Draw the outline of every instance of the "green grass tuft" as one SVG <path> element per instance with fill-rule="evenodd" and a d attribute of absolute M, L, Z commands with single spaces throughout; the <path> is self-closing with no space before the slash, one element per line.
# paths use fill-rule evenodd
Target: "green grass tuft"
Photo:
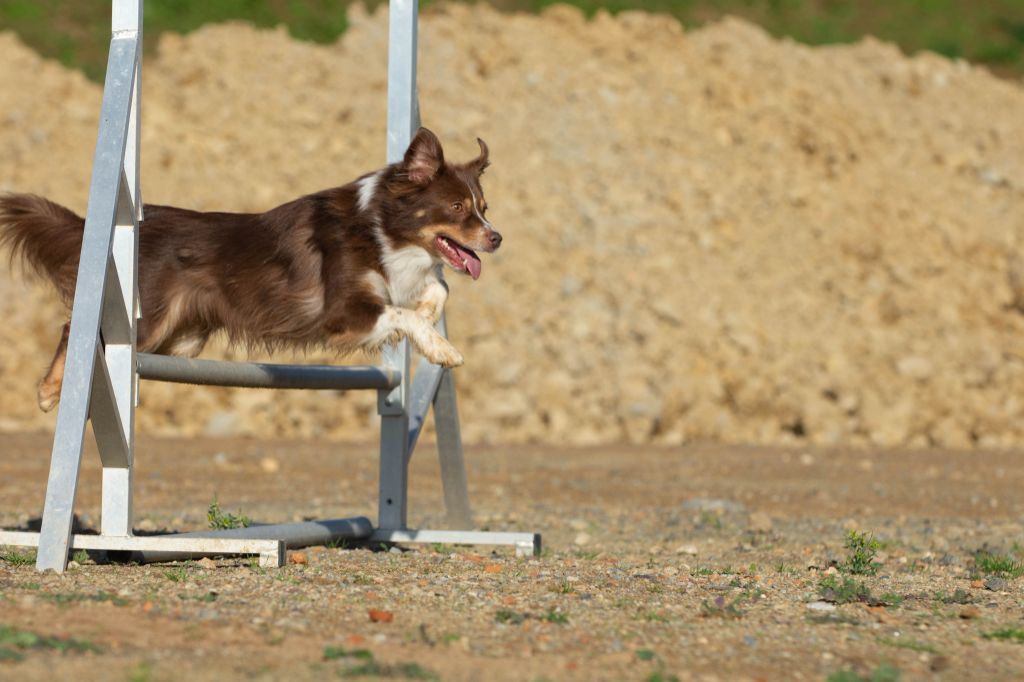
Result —
<path fill-rule="evenodd" d="M 892 647 L 927 653 L 938 654 L 939 650 L 934 646 L 930 644 L 907 639 L 901 639 L 884 638 L 877 640 L 882 644 Z"/>
<path fill-rule="evenodd" d="M 63 638 L 39 635 L 35 633 L 6 625 L 0 625 L 0 660 L 18 661 L 23 659 L 25 650 L 47 650 L 60 652 L 77 653 L 92 652 L 97 653 L 101 651 L 98 646 L 90 642 L 73 638 Z"/>
<path fill-rule="evenodd" d="M 35 565 L 37 555 L 36 550 L 21 551 L 13 548 L 2 548 L 0 551 L 0 560 L 15 566 Z"/>
<path fill-rule="evenodd" d="M 839 604 L 858 602 L 865 602 L 871 599 L 871 591 L 866 584 L 847 577 L 841 579 L 837 576 L 826 576 L 819 581 L 819 594 L 822 600 Z"/>
<path fill-rule="evenodd" d="M 518 625 L 526 621 L 526 615 L 521 613 L 506 609 L 501 609 L 496 612 L 495 617 L 496 622 L 505 624 Z"/>
<path fill-rule="evenodd" d="M 562 612 L 550 609 L 541 616 L 542 621 L 561 625 L 570 623 L 568 615 Z"/>
<path fill-rule="evenodd" d="M 844 545 L 848 553 L 846 560 L 839 568 L 854 575 L 874 575 L 881 564 L 874 562 L 881 545 L 870 533 L 851 530 L 846 537 Z"/>
<path fill-rule="evenodd" d="M 348 665 L 338 670 L 338 675 L 343 678 L 356 678 L 363 677 L 409 679 L 440 680 L 439 676 L 435 673 L 414 662 L 405 662 L 393 664 L 387 664 L 376 661 L 373 653 L 366 649 L 347 650 L 342 647 L 328 646 L 324 650 L 323 657 L 324 661 L 339 661 Z"/>
<path fill-rule="evenodd" d="M 1009 555 L 992 553 L 986 550 L 981 550 L 974 555 L 974 566 L 975 574 L 1002 577 L 1014 579 L 1024 576 L 1024 562 L 1020 561 Z"/>
<path fill-rule="evenodd" d="M 250 519 L 240 513 L 236 514 L 222 511 L 216 498 L 211 503 L 207 512 L 207 518 L 209 527 L 214 530 L 223 530 L 230 529 L 245 528 L 252 524 Z"/>
<path fill-rule="evenodd" d="M 1024 643 L 1024 628 L 1005 628 L 981 635 L 986 639 L 1001 640 L 1020 643 Z"/>

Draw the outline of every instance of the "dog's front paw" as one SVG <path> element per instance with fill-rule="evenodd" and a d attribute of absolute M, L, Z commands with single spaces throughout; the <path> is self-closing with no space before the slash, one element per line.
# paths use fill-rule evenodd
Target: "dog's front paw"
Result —
<path fill-rule="evenodd" d="M 425 353 L 425 357 L 432 363 L 447 368 L 452 368 L 460 366 L 464 364 L 464 356 L 452 345 L 446 341 L 442 343 L 435 344 Z"/>

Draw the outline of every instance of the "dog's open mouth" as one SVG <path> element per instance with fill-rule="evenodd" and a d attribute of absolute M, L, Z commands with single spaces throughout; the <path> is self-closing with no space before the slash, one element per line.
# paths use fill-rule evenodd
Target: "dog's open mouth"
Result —
<path fill-rule="evenodd" d="M 480 259 L 475 252 L 446 236 L 439 235 L 434 238 L 436 246 L 443 260 L 456 271 L 468 273 L 474 280 L 478 279 L 481 273 L 482 265 Z"/>

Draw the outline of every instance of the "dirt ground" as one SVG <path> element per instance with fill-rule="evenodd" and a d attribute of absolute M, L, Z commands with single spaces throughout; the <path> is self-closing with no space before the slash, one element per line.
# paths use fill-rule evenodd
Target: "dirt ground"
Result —
<path fill-rule="evenodd" d="M 318 679 L 342 676 L 450 680 L 823 680 L 840 671 L 893 679 L 1007 680 L 1024 677 L 1024 644 L 1011 638 L 1024 629 L 1024 581 L 975 562 L 978 550 L 1021 559 L 1024 538 L 1024 460 L 1017 453 L 901 452 L 691 446 L 680 448 L 471 448 L 467 454 L 476 521 L 482 528 L 543 532 L 545 549 L 539 558 L 516 559 L 509 550 L 434 546 L 406 548 L 314 548 L 302 552 L 307 563 L 263 570 L 246 558 L 144 566 L 102 565 L 83 559 L 64 576 L 40 575 L 8 554 L 0 564 L 0 679 Z M 144 439 L 139 446 L 135 524 L 142 530 L 203 528 L 209 501 L 262 521 L 374 514 L 376 447 L 289 441 Z M 9 528 L 28 525 L 40 512 L 49 451 L 47 435 L 0 435 L 0 523 Z M 444 517 L 435 455 L 425 444 L 412 463 L 412 525 L 439 527 Z M 871 532 L 882 544 L 875 576 L 852 575 L 843 539 L 849 530 Z M 98 518 L 98 460 L 91 450 L 83 466 L 79 503 L 82 525 L 94 528 Z M 865 584 L 872 596 L 838 605 L 819 583 L 848 577 Z M 393 614 L 392 622 L 371 622 L 371 610 Z M 24 641 L 26 631 L 44 639 Z"/>

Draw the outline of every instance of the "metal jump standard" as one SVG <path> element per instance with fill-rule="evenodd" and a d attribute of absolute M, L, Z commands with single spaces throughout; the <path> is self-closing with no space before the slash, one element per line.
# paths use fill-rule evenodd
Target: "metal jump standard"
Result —
<path fill-rule="evenodd" d="M 451 372 L 421 359 L 414 381 L 410 381 L 410 350 L 406 340 L 384 351 L 382 366 L 316 366 L 221 362 L 161 356 L 136 352 L 136 324 L 141 315 L 137 286 L 138 226 L 143 219 L 139 163 L 143 0 L 113 0 L 111 39 L 77 283 L 74 297 L 65 371 L 40 532 L 0 531 L 0 545 L 38 546 L 36 569 L 64 572 L 71 549 L 127 553 L 141 562 L 215 555 L 257 554 L 263 566 L 283 566 L 286 549 L 349 539 L 387 542 L 513 545 L 518 556 L 539 552 L 540 534 L 464 530 L 472 527 L 453 376 Z M 378 521 L 375 527 L 366 517 L 250 527 L 242 529 L 140 537 L 133 535 L 132 493 L 135 419 L 139 379 L 225 386 L 282 389 L 376 389 L 381 426 Z M 389 10 L 387 162 L 400 161 L 420 122 L 416 81 L 418 0 L 391 0 Z M 454 530 L 420 530 L 407 528 L 409 462 L 431 405 L 434 412 L 447 521 Z M 102 463 L 101 527 L 98 535 L 72 534 L 73 513 L 87 421 L 91 420 Z M 438 330 L 447 337 L 446 321 L 442 315 Z"/>

